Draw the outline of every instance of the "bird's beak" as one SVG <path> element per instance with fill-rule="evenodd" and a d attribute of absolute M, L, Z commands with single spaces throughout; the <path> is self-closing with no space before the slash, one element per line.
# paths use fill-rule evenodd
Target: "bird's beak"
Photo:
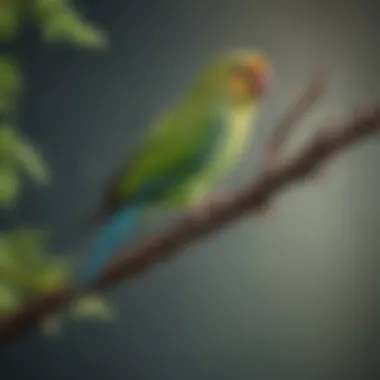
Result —
<path fill-rule="evenodd" d="M 265 95 L 267 93 L 268 87 L 267 76 L 263 69 L 254 67 L 252 68 L 251 89 L 252 93 L 261 96 Z"/>
<path fill-rule="evenodd" d="M 269 68 L 267 59 L 264 57 L 255 57 L 248 62 L 247 61 L 247 66 L 250 73 L 250 80 L 251 92 L 254 97 L 258 96 L 260 97 L 266 94 L 268 89 L 268 72 Z"/>

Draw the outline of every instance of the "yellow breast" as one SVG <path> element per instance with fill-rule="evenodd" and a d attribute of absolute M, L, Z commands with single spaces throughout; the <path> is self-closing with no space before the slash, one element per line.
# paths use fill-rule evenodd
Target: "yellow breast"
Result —
<path fill-rule="evenodd" d="M 240 158 L 245 149 L 251 133 L 253 132 L 253 122 L 255 111 L 254 107 L 246 107 L 243 109 L 238 109 L 234 108 L 228 111 L 226 116 L 228 121 L 227 135 L 228 134 L 225 144 L 223 148 L 224 152 L 228 157 L 234 161 Z"/>
<path fill-rule="evenodd" d="M 227 126 L 225 130 L 226 134 L 221 143 L 216 156 L 211 165 L 209 166 L 208 171 L 211 172 L 213 177 L 217 178 L 225 175 L 234 168 L 244 152 L 251 133 L 252 133 L 253 120 L 255 115 L 255 109 L 252 106 L 248 109 L 229 109 L 224 116 Z"/>

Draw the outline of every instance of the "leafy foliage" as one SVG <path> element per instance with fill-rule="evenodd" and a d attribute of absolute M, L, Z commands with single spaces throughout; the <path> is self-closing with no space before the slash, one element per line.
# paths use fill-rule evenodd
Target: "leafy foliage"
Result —
<path fill-rule="evenodd" d="M 22 173 L 26 174 L 39 185 L 48 183 L 48 173 L 47 166 L 38 150 L 24 137 L 16 130 L 14 118 L 17 108 L 17 100 L 22 88 L 22 75 L 14 58 L 3 54 L 0 58 L 0 206 L 13 206 L 19 197 L 22 180 L 19 178 Z M 104 34 L 87 22 L 75 9 L 68 0 L 0 0 L 0 40 L 7 41 L 12 40 L 18 33 L 24 17 L 31 17 L 37 24 L 42 33 L 43 39 L 48 43 L 66 43 L 82 47 L 95 48 L 106 48 L 106 39 Z"/>
<path fill-rule="evenodd" d="M 26 302 L 40 295 L 53 292 L 61 288 L 69 282 L 71 273 L 69 261 L 61 256 L 47 254 L 45 246 L 49 235 L 45 230 L 36 230 L 22 229 L 0 234 L 0 315 L 11 314 Z M 42 324 L 43 331 L 49 335 L 55 336 L 59 333 L 61 324 L 66 317 L 76 321 L 92 319 L 104 322 L 109 322 L 114 320 L 113 312 L 105 299 L 94 294 L 80 296 L 72 302 L 67 313 L 58 314 L 49 316 Z"/>
<path fill-rule="evenodd" d="M 18 310 L 21 305 L 20 296 L 15 289 L 11 286 L 7 284 L 2 281 L 1 283 L 0 281 L 0 315 L 5 315 L 13 312 L 17 310 Z"/>
<path fill-rule="evenodd" d="M 16 112 L 16 101 L 22 89 L 22 81 L 21 74 L 17 67 L 15 60 L 7 56 L 0 56 L 0 114 L 3 120 L 0 119 L 0 206 L 14 205 L 19 195 L 21 182 L 20 175 L 24 171 L 31 179 L 40 184 L 46 183 L 48 178 L 48 173 L 46 165 L 38 151 L 30 143 L 16 128 L 11 120 Z"/>
<path fill-rule="evenodd" d="M 68 281 L 69 273 L 69 266 L 59 257 L 46 254 L 45 244 L 46 244 L 48 235 L 45 231 L 20 229 L 15 231 L 0 234 L 0 271 L 2 280 L 9 286 L 16 291 L 19 298 L 26 300 L 36 295 L 43 293 L 48 293 L 58 289 Z"/>
<path fill-rule="evenodd" d="M 22 89 L 22 80 L 20 71 L 18 70 L 16 60 L 4 55 L 0 57 L 0 110 L 2 114 L 11 113 L 14 111 L 15 103 L 17 97 Z"/>
<path fill-rule="evenodd" d="M 51 43 L 66 42 L 83 47 L 102 48 L 106 47 L 106 38 L 102 33 L 87 22 L 81 16 L 70 4 L 67 0 L 34 0 L 33 11 L 34 16 L 41 28 L 45 41 Z"/>
<path fill-rule="evenodd" d="M 106 322 L 112 322 L 115 317 L 113 311 L 104 298 L 94 294 L 90 294 L 73 301 L 69 310 L 71 315 L 77 320 L 81 320 L 85 319 L 92 318 Z"/>
<path fill-rule="evenodd" d="M 35 182 L 41 185 L 48 183 L 49 175 L 47 166 L 38 150 L 19 132 L 15 128 L 8 124 L 4 123 L 0 124 L 0 205 L 4 206 L 9 205 L 13 205 L 19 196 L 21 181 L 19 177 L 22 172 L 26 174 Z"/>
<path fill-rule="evenodd" d="M 65 321 L 74 321 L 76 322 L 93 320 L 95 321 L 109 323 L 115 321 L 115 314 L 105 298 L 94 294 L 90 294 L 88 295 L 83 295 L 72 302 L 68 310 L 68 311 L 58 314 L 51 315 L 44 319 L 40 325 L 41 331 L 49 337 L 58 337 L 61 333 L 63 325 Z"/>
<path fill-rule="evenodd" d="M 9 315 L 21 307 L 26 302 L 42 294 L 53 292 L 68 283 L 70 279 L 70 266 L 67 259 L 62 256 L 48 254 L 46 246 L 48 235 L 47 231 L 36 229 L 18 229 L 14 231 L 0 232 L 0 316 Z M 0 207 L 16 205 L 20 193 L 23 174 L 28 177 L 37 184 L 42 185 L 49 183 L 49 174 L 48 167 L 39 150 L 16 128 L 17 101 L 23 87 L 22 77 L 16 58 L 3 54 L 0 58 Z M 19 35 L 24 17 L 32 18 L 40 29 L 43 40 L 50 44 L 63 43 L 86 48 L 106 48 L 106 36 L 83 18 L 74 8 L 68 0 L 0 0 L 0 41 L 9 42 Z M 42 330 L 51 336 L 59 335 L 63 319 L 67 317 L 77 320 L 92 318 L 103 321 L 112 321 L 115 316 L 104 298 L 93 294 L 81 296 L 74 301 L 67 312 L 49 316 L 42 324 Z"/>
<path fill-rule="evenodd" d="M 4 39 L 8 40 L 13 39 L 16 35 L 19 29 L 20 23 L 20 12 L 22 8 L 21 0 L 0 0 L 0 39 Z"/>

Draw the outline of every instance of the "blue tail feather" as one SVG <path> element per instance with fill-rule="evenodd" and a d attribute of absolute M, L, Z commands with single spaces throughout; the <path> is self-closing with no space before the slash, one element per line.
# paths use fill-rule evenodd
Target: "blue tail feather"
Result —
<path fill-rule="evenodd" d="M 95 239 L 87 255 L 87 260 L 79 276 L 79 281 L 82 283 L 90 282 L 106 264 L 115 252 L 131 234 L 136 227 L 141 216 L 142 212 L 141 206 L 132 206 L 128 205 L 128 206 L 118 211 L 109 218 L 101 228 L 97 231 Z"/>

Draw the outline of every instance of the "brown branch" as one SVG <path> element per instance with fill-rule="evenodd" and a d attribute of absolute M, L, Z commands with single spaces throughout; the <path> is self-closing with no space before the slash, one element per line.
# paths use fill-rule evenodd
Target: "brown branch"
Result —
<path fill-rule="evenodd" d="M 371 134 L 380 130 L 380 109 L 373 109 L 355 117 L 343 125 L 328 133 L 320 133 L 296 158 L 262 173 L 259 177 L 244 189 L 235 193 L 228 203 L 219 209 L 215 210 L 207 219 L 196 221 L 190 218 L 185 218 L 166 232 L 139 244 L 132 248 L 125 248 L 121 250 L 121 255 L 105 268 L 96 282 L 92 284 L 91 289 L 102 289 L 120 282 L 140 275 L 160 261 L 168 259 L 185 248 L 196 240 L 218 230 L 258 209 L 283 188 L 313 173 L 325 159 L 352 144 Z M 0 341 L 4 342 L 19 337 L 33 328 L 44 317 L 50 313 L 58 311 L 77 295 L 75 291 L 68 288 L 54 294 L 43 297 L 28 305 L 17 314 L 2 323 L 0 327 Z"/>
<path fill-rule="evenodd" d="M 271 168 L 278 161 L 278 157 L 281 149 L 285 144 L 290 133 L 295 127 L 300 120 L 323 95 L 326 90 L 328 82 L 328 72 L 324 69 L 320 69 L 316 74 L 309 85 L 294 103 L 282 117 L 274 131 L 272 136 L 266 145 L 264 155 L 264 169 Z"/>

